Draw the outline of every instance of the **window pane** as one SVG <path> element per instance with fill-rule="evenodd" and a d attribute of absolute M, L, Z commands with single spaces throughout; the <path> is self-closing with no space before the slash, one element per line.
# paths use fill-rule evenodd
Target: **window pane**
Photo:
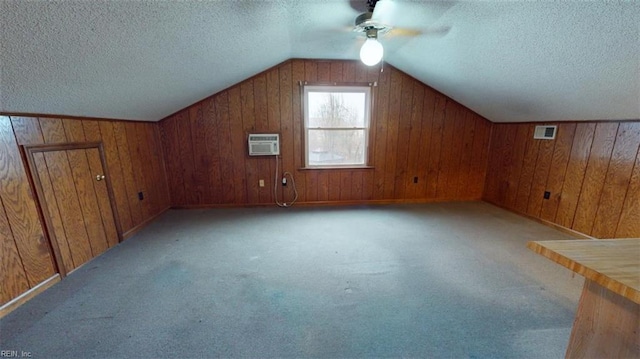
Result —
<path fill-rule="evenodd" d="M 316 127 L 333 128 L 348 127 L 346 128 L 361 127 L 366 127 L 365 122 L 365 93 L 343 92 L 308 92 L 308 112 L 309 120 L 308 127 L 312 128 Z"/>
<path fill-rule="evenodd" d="M 312 166 L 335 165 L 347 165 L 352 164 L 361 165 L 365 165 L 365 130 L 316 130 L 310 129 L 308 132 L 308 165 Z"/>

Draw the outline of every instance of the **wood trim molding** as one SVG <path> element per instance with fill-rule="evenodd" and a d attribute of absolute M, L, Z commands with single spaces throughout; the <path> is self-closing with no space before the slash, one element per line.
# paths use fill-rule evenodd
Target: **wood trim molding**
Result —
<path fill-rule="evenodd" d="M 132 122 L 153 123 L 158 121 L 132 120 L 134 119 L 116 119 L 99 117 L 81 116 L 58 114 L 29 113 L 19 112 L 0 112 L 0 115 L 7 116 L 21 117 L 44 118 L 66 119 L 85 120 L 110 121 L 127 122 Z"/>
<path fill-rule="evenodd" d="M 78 149 L 99 148 L 102 146 L 102 142 L 73 142 L 71 143 L 47 144 L 28 145 L 24 145 L 25 151 L 28 153 L 47 152 L 51 151 L 72 150 Z"/>
<path fill-rule="evenodd" d="M 2 318 L 20 306 L 52 286 L 57 283 L 60 282 L 61 278 L 59 274 L 55 274 L 55 275 L 46 280 L 27 291 L 3 305 L 0 309 L 0 319 Z"/>
<path fill-rule="evenodd" d="M 488 200 L 486 198 L 481 200 L 485 202 L 505 210 L 518 215 L 534 221 L 547 226 L 555 229 L 559 231 L 576 237 L 579 239 L 598 239 L 588 235 L 546 220 L 534 217 L 527 214 L 518 212 L 506 207 Z"/>
<path fill-rule="evenodd" d="M 300 156 L 302 167 L 307 165 L 306 147 L 307 145 L 305 139 L 306 139 L 305 116 L 304 86 L 302 83 L 303 81 L 299 80 L 297 83 L 299 100 L 300 114 L 299 122 L 300 130 L 299 136 L 300 146 L 300 151 L 298 155 Z M 296 109 L 292 107 L 292 112 L 296 110 Z M 295 102 L 292 98 L 292 103 L 296 103 Z M 292 92 L 295 93 L 295 91 Z"/>
<path fill-rule="evenodd" d="M 25 145 L 22 148 L 25 154 L 29 176 L 34 185 L 35 190 L 34 199 L 37 203 L 41 213 L 45 231 L 45 235 L 47 236 L 48 242 L 52 249 L 55 264 L 61 277 L 65 277 L 67 274 L 65 266 L 62 260 L 62 256 L 61 251 L 52 228 L 54 228 L 51 218 L 47 212 L 44 197 L 44 192 L 41 179 L 36 168 L 36 164 L 34 156 L 35 151 L 31 151 L 29 146 Z"/>
<path fill-rule="evenodd" d="M 372 88 L 377 87 L 377 82 L 345 82 L 335 81 L 331 82 L 321 81 L 299 81 L 299 86 L 303 87 L 306 86 L 338 86 L 351 87 L 349 86 L 358 87 L 368 87 Z"/>
<path fill-rule="evenodd" d="M 431 203 L 454 202 L 481 202 L 482 200 L 478 198 L 469 198 L 465 199 L 399 199 L 377 200 L 349 201 L 324 201 L 302 202 L 295 202 L 295 204 L 286 208 L 297 206 L 304 207 L 335 206 L 358 206 L 379 205 L 402 204 L 418 204 Z M 240 208 L 263 207 L 276 207 L 275 203 L 261 203 L 257 204 L 213 204 L 191 205 L 184 205 L 172 206 L 171 209 L 191 209 L 224 208 Z"/>
<path fill-rule="evenodd" d="M 358 170 L 373 170 L 376 168 L 373 166 L 327 166 L 325 167 L 302 167 L 295 169 L 298 171 L 311 171 L 336 170 L 338 171 L 343 170 L 353 171 Z"/>
<path fill-rule="evenodd" d="M 582 120 L 560 120 L 538 121 L 512 122 L 511 121 L 505 122 L 491 122 L 499 125 L 507 124 L 516 125 L 549 125 L 563 123 L 561 124 L 584 123 L 595 123 L 608 122 L 615 123 L 632 122 L 636 122 L 640 121 L 640 117 L 639 119 L 618 119 L 614 120 L 610 119 Z"/>

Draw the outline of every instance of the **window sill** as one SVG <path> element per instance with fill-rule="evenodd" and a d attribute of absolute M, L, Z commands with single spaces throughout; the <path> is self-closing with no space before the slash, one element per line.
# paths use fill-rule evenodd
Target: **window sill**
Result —
<path fill-rule="evenodd" d="M 376 168 L 372 166 L 323 166 L 321 167 L 303 167 L 296 169 L 299 171 L 320 170 L 371 170 Z"/>

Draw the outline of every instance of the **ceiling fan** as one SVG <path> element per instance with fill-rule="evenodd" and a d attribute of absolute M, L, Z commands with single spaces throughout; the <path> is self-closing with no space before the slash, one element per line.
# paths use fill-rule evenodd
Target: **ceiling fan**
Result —
<path fill-rule="evenodd" d="M 366 40 L 362 47 L 361 46 L 360 55 L 361 61 L 368 66 L 373 66 L 380 62 L 383 56 L 384 51 L 383 47 L 378 40 L 378 36 L 382 35 L 388 32 L 392 28 L 388 25 L 386 25 L 374 19 L 374 13 L 378 0 L 367 0 L 368 11 L 359 15 L 355 20 L 355 26 L 353 29 L 354 32 L 360 32 L 366 34 Z"/>
<path fill-rule="evenodd" d="M 373 66 L 379 63 L 382 59 L 384 53 L 384 49 L 378 38 L 386 34 L 396 36 L 418 36 L 425 32 L 413 28 L 395 27 L 390 24 L 395 23 L 408 23 L 417 24 L 416 14 L 420 12 L 415 7 L 421 4 L 402 3 L 391 0 L 366 0 L 367 11 L 356 17 L 353 32 L 364 34 L 366 39 L 360 50 L 360 59 L 366 65 Z M 429 31 L 431 33 L 436 33 L 445 34 L 449 31 L 450 27 L 445 27 Z M 448 4 L 443 9 L 447 9 L 452 5 Z"/>

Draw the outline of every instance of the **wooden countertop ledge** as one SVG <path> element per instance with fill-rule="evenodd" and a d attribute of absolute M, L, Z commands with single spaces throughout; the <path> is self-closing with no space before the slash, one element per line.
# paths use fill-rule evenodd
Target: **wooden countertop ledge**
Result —
<path fill-rule="evenodd" d="M 636 303 L 640 304 L 640 238 L 632 239 L 580 240 L 534 241 L 527 243 L 527 247 L 533 251 L 589 279 L 614 292 L 623 296 Z"/>

